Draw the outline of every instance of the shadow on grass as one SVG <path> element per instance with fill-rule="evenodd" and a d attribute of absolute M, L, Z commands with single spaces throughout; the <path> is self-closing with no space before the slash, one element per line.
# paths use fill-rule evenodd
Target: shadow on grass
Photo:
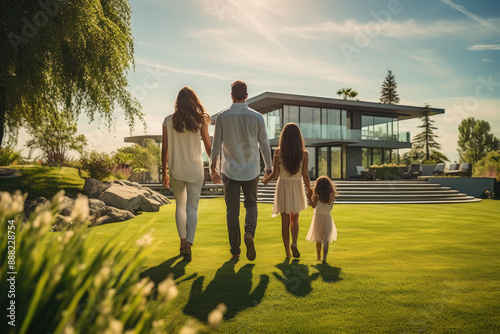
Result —
<path fill-rule="evenodd" d="M 252 293 L 250 293 L 252 288 L 252 270 L 255 264 L 247 264 L 241 268 L 236 273 L 235 268 L 236 261 L 230 260 L 222 265 L 217 271 L 213 279 L 203 292 L 203 286 L 204 276 L 198 277 L 193 283 L 190 295 L 189 300 L 184 309 L 184 313 L 195 317 L 201 321 L 206 322 L 209 313 L 220 303 L 224 303 L 227 307 L 226 320 L 234 317 L 239 312 L 251 307 L 257 306 L 263 298 L 269 283 L 269 276 L 261 274 L 259 283 Z"/>
<path fill-rule="evenodd" d="M 321 263 L 314 266 L 318 271 L 319 276 L 321 276 L 322 280 L 327 283 L 334 283 L 343 280 L 339 277 L 341 272 L 341 268 L 335 267 L 330 266 L 329 264 L 325 264 Z"/>
<path fill-rule="evenodd" d="M 289 257 L 282 263 L 275 266 L 282 271 L 282 275 L 278 274 L 280 273 L 273 272 L 273 275 L 280 281 L 284 284 L 288 292 L 298 297 L 303 297 L 309 294 L 312 290 L 311 283 L 319 277 L 320 273 L 309 274 L 309 270 L 308 265 L 300 264 L 298 259 L 294 259 L 291 263 Z"/>
<path fill-rule="evenodd" d="M 173 275 L 173 279 L 176 280 L 185 275 L 185 267 L 189 262 L 181 260 L 177 262 L 176 261 L 182 258 L 180 255 L 178 255 L 167 260 L 159 265 L 155 267 L 150 268 L 144 271 L 140 274 L 140 278 L 149 277 L 157 285 L 165 279 L 171 274 Z M 196 277 L 198 273 L 195 273 L 175 283 L 179 284 L 186 281 L 187 281 Z"/>

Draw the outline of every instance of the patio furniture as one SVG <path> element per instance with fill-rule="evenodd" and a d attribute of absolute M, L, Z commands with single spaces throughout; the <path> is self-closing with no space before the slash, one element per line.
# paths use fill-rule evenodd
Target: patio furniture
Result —
<path fill-rule="evenodd" d="M 444 175 L 445 163 L 438 163 L 435 168 L 433 172 L 432 173 L 433 176 L 440 176 Z"/>
<path fill-rule="evenodd" d="M 455 163 L 451 163 L 448 168 L 448 171 L 445 172 L 445 174 L 449 171 L 453 171 L 458 169 L 460 165 L 460 164 Z"/>
<path fill-rule="evenodd" d="M 349 180 L 359 180 L 363 181 L 370 180 L 375 180 L 375 173 L 364 169 L 366 168 L 362 166 L 356 166 L 357 174 L 355 175 L 350 176 Z"/>
<path fill-rule="evenodd" d="M 411 164 L 407 171 L 402 173 L 400 176 L 405 179 L 416 179 L 419 175 L 420 177 L 420 164 Z"/>
<path fill-rule="evenodd" d="M 452 175 L 450 176 L 462 176 L 471 177 L 472 175 L 472 164 L 470 163 L 462 163 L 460 166 L 460 168 L 456 170 L 451 170 L 445 173 L 446 176 Z"/>

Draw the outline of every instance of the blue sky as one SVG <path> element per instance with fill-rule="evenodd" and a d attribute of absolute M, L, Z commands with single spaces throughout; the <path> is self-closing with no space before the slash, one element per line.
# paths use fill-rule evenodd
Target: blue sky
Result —
<path fill-rule="evenodd" d="M 469 116 L 489 121 L 496 136 L 500 137 L 500 4 L 496 1 L 448 0 L 392 0 L 310 1 L 288 0 L 191 0 L 178 1 L 150 0 L 131 0 L 136 69 L 129 74 L 131 90 L 139 99 L 146 115 L 148 134 L 160 134 L 162 119 L 172 112 L 176 95 L 181 87 L 190 86 L 195 90 L 211 115 L 230 105 L 230 83 L 237 79 L 247 81 L 250 97 L 266 91 L 333 97 L 340 87 L 354 87 L 360 100 L 378 102 L 382 82 L 390 68 L 395 75 L 402 104 L 422 106 L 426 103 L 446 110 L 445 115 L 435 117 L 443 152 L 452 160 L 457 160 L 456 144 L 459 122 Z M 85 117 L 80 118 L 79 130 L 88 136 L 91 149 L 110 152 L 124 145 L 123 139 L 130 132 L 119 110 L 116 115 L 116 129 L 108 133 L 105 126 L 95 123 L 89 124 Z M 401 131 L 411 131 L 415 136 L 419 121 L 406 121 L 400 123 Z M 144 134 L 139 124 L 133 134 Z"/>

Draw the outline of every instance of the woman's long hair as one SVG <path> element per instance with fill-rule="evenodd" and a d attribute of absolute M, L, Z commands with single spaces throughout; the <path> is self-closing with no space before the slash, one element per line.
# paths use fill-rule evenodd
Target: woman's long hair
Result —
<path fill-rule="evenodd" d="M 287 123 L 284 127 L 281 133 L 279 141 L 280 155 L 281 163 L 289 174 L 292 175 L 296 174 L 299 170 L 302 162 L 303 156 L 303 152 L 305 152 L 305 146 L 304 141 L 299 128 L 295 123 Z"/>
<path fill-rule="evenodd" d="M 181 134 L 185 130 L 193 132 L 197 132 L 203 124 L 209 124 L 210 118 L 193 89 L 189 87 L 184 87 L 179 91 L 174 108 L 174 114 L 172 120 L 174 129 Z"/>
<path fill-rule="evenodd" d="M 332 203 L 335 199 L 337 194 L 334 186 L 332 181 L 326 176 L 321 176 L 315 181 L 315 185 L 313 191 L 313 195 L 318 196 L 319 201 L 327 204 Z"/>

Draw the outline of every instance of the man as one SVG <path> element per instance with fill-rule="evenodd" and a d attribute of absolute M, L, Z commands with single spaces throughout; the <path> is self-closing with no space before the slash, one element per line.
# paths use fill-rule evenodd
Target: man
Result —
<path fill-rule="evenodd" d="M 271 151 L 263 117 L 260 113 L 248 107 L 245 101 L 248 97 L 246 84 L 242 81 L 236 81 L 231 86 L 231 95 L 233 103 L 231 107 L 221 112 L 216 119 L 211 152 L 211 175 L 213 183 L 220 183 L 221 179 L 216 167 L 222 149 L 221 165 L 222 179 L 224 186 L 224 192 L 227 209 L 227 222 L 232 258 L 238 260 L 240 255 L 241 235 L 239 224 L 240 198 L 240 187 L 243 191 L 244 205 L 246 210 L 244 239 L 247 250 L 247 258 L 251 261 L 255 259 L 256 255 L 254 239 L 258 213 L 257 208 L 257 190 L 260 172 L 260 159 L 259 146 L 263 156 L 266 176 L 270 174 L 272 166 Z"/>

